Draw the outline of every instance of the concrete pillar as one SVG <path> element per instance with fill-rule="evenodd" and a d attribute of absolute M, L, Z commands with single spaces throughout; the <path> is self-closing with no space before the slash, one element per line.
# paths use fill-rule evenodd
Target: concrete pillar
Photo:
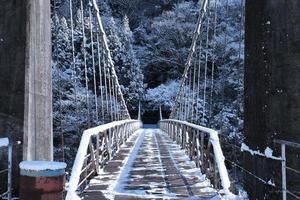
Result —
<path fill-rule="evenodd" d="M 25 74 L 25 80 L 24 119 L 24 137 L 23 156 L 24 160 L 53 160 L 53 154 L 52 119 L 52 104 L 51 53 L 51 37 L 50 4 L 50 0 L 28 0 L 27 11 L 27 22 L 26 26 L 27 30 L 26 51 Z"/>
<path fill-rule="evenodd" d="M 51 65 L 51 40 L 50 17 L 50 0 L 2 0 L 0 3 L 0 137 L 9 137 L 14 145 L 14 169 L 18 169 L 17 164 L 22 160 L 53 160 L 52 129 L 52 110 Z M 22 145 L 16 145 L 16 141 L 21 141 Z M 13 175 L 15 178 L 18 172 L 15 171 Z"/>
<path fill-rule="evenodd" d="M 300 48 L 300 11 L 300 1 L 288 0 L 248 0 L 246 3 L 246 26 L 245 51 L 246 55 L 245 60 L 245 131 L 249 144 L 253 147 L 259 147 L 264 148 L 266 144 L 271 142 L 274 137 L 289 140 L 296 142 L 300 142 Z"/>
<path fill-rule="evenodd" d="M 283 139 L 300 143 L 300 44 L 300 1 L 290 0 L 246 0 L 245 51 L 245 128 L 246 143 L 253 149 L 258 149 L 263 152 L 268 145 L 276 151 L 276 147 L 273 143 L 273 139 Z M 280 169 L 276 169 L 276 163 L 250 156 L 246 161 L 246 167 L 255 174 L 266 179 L 273 177 L 272 173 L 280 175 Z M 267 191 L 271 188 L 267 188 L 258 181 L 251 178 L 247 178 L 247 183 L 248 193 L 251 194 L 251 199 L 276 199 L 276 197 L 266 196 Z M 278 151 L 276 155 L 280 155 Z"/>

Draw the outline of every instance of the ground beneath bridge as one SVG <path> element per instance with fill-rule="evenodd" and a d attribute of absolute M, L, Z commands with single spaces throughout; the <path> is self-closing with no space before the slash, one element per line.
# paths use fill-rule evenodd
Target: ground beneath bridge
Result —
<path fill-rule="evenodd" d="M 104 169 L 102 174 L 93 179 L 83 195 L 85 200 L 91 200 L 114 199 L 118 200 L 145 199 L 219 199 L 218 195 L 212 187 L 210 183 L 195 165 L 186 155 L 184 151 L 176 144 L 164 133 L 158 129 L 141 129 L 131 136 L 128 141 L 119 151 Z"/>

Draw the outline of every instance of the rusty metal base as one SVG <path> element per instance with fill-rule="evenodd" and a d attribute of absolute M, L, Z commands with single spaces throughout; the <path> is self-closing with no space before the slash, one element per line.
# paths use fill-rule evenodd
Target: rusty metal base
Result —
<path fill-rule="evenodd" d="M 21 176 L 20 181 L 20 199 L 23 200 L 62 200 L 63 196 L 64 180 L 64 176 L 62 175 L 63 176 L 45 177 L 37 177 Z"/>

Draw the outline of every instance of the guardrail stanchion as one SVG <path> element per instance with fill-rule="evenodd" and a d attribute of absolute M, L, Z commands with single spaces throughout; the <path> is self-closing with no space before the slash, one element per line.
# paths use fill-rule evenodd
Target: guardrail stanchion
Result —
<path fill-rule="evenodd" d="M 282 172 L 282 199 L 285 200 L 287 199 L 287 193 L 286 178 L 286 157 L 285 148 L 285 144 L 281 144 L 281 155 L 282 159 L 281 164 L 282 162 L 282 170 L 281 168 Z"/>
<path fill-rule="evenodd" d="M 12 196 L 12 144 L 9 144 L 8 149 L 8 178 L 7 176 L 8 180 L 8 187 L 7 196 L 8 200 L 11 200 Z"/>

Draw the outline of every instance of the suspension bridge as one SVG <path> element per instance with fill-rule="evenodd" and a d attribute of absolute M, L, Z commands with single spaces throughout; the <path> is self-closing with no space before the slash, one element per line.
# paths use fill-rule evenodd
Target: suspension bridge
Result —
<path fill-rule="evenodd" d="M 219 140 L 217 131 L 185 122 L 189 118 L 199 114 L 189 108 L 190 104 L 186 102 L 191 99 L 195 100 L 197 94 L 196 83 L 201 77 L 196 75 L 196 66 L 190 70 L 191 63 L 194 57 L 208 3 L 208 1 L 203 1 L 185 69 L 177 101 L 179 105 L 175 105 L 171 116 L 174 120 L 160 120 L 160 129 L 142 129 L 140 118 L 140 107 L 138 120 L 131 119 L 119 84 L 107 42 L 106 34 L 101 21 L 99 10 L 95 1 L 91 2 L 87 10 L 81 0 L 81 18 L 83 22 L 86 10 L 89 18 L 90 37 L 92 48 L 92 63 L 93 78 L 95 99 L 95 115 L 97 120 L 99 115 L 104 119 L 104 113 L 108 113 L 112 122 L 84 131 L 75 160 L 67 190 L 67 199 L 79 199 L 76 192 L 81 191 L 84 199 L 105 199 L 156 198 L 203 198 L 207 199 L 229 195 L 234 196 L 229 190 L 230 182 Z M 88 69 L 85 50 L 86 44 L 85 36 L 83 36 L 83 48 L 86 88 L 88 92 Z M 72 27 L 73 67 L 76 67 L 74 52 L 73 31 Z M 93 46 L 94 27 L 97 27 L 96 36 L 96 50 Z M 89 97 L 87 92 L 86 97 L 87 110 L 90 117 Z M 100 88 L 100 103 L 97 97 L 97 88 Z M 96 60 L 98 60 L 98 76 L 96 74 Z M 82 33 L 85 34 L 85 26 L 82 22 Z M 207 63 L 205 69 L 205 80 L 207 76 Z M 70 1 L 70 13 L 72 13 L 72 2 Z M 97 84 L 96 77 L 99 77 L 99 87 Z M 98 114 L 98 105 L 102 112 Z M 73 24 L 73 16 L 71 16 L 71 24 Z M 191 114 L 185 111 L 192 110 Z M 215 2 L 215 15 L 217 6 Z M 213 26 L 215 31 L 216 21 Z M 190 82 L 193 75 L 193 83 Z M 204 103 L 206 97 L 204 92 Z M 190 106 L 194 107 L 195 102 Z M 199 83 L 197 89 L 200 90 Z M 204 108 L 202 113 L 206 113 Z M 209 32 L 209 23 L 207 27 Z"/>
<path fill-rule="evenodd" d="M 74 92 L 73 98 L 76 115 L 84 115 L 87 119 L 88 128 L 83 132 L 69 178 L 66 184 L 66 200 L 84 199 L 88 200 L 113 199 L 244 199 L 237 188 L 239 177 L 237 170 L 279 190 L 283 199 L 287 199 L 287 195 L 300 200 L 299 193 L 290 190 L 287 186 L 286 170 L 291 170 L 299 174 L 299 170 L 286 165 L 285 147 L 299 148 L 300 144 L 279 140 L 275 142 L 281 145 L 281 157 L 272 156 L 267 158 L 278 161 L 281 166 L 281 185 L 276 185 L 254 174 L 239 164 L 239 159 L 235 153 L 235 160 L 226 156 L 222 149 L 227 144 L 218 130 L 212 129 L 211 119 L 213 114 L 214 76 L 216 61 L 214 56 L 216 49 L 216 35 L 218 24 L 218 1 L 202 0 L 194 33 L 178 91 L 169 119 L 164 119 L 160 109 L 160 118 L 157 128 L 144 128 L 141 119 L 141 106 L 139 104 L 138 119 L 131 119 L 118 78 L 108 43 L 107 37 L 96 0 L 87 1 L 83 0 L 69 0 L 71 35 L 72 63 L 71 86 Z M 74 14 L 73 7 L 75 3 L 80 7 L 78 16 L 81 22 L 82 45 L 80 49 L 75 45 Z M 242 31 L 244 24 L 244 1 L 240 3 L 240 31 L 238 60 L 237 65 L 242 66 Z M 76 76 L 80 67 L 84 69 L 84 75 L 85 97 L 80 96 Z M 11 175 L 8 175 L 8 191 L 0 197 L 11 199 Z M 241 147 L 231 143 L 230 148 L 233 152 L 240 151 Z M 83 56 L 81 63 L 76 56 L 78 50 Z M 88 46 L 87 41 L 90 41 L 90 57 L 87 56 Z M 11 167 L 0 172 L 11 174 Z M 79 103 L 83 98 L 86 106 L 81 108 Z M 264 158 L 269 155 L 256 153 Z M 8 162 L 11 166 L 11 150 Z M 10 146 L 5 143 L 0 148 Z M 227 42 L 225 37 L 224 45 L 226 49 Z M 64 139 L 62 133 L 62 144 Z"/>

